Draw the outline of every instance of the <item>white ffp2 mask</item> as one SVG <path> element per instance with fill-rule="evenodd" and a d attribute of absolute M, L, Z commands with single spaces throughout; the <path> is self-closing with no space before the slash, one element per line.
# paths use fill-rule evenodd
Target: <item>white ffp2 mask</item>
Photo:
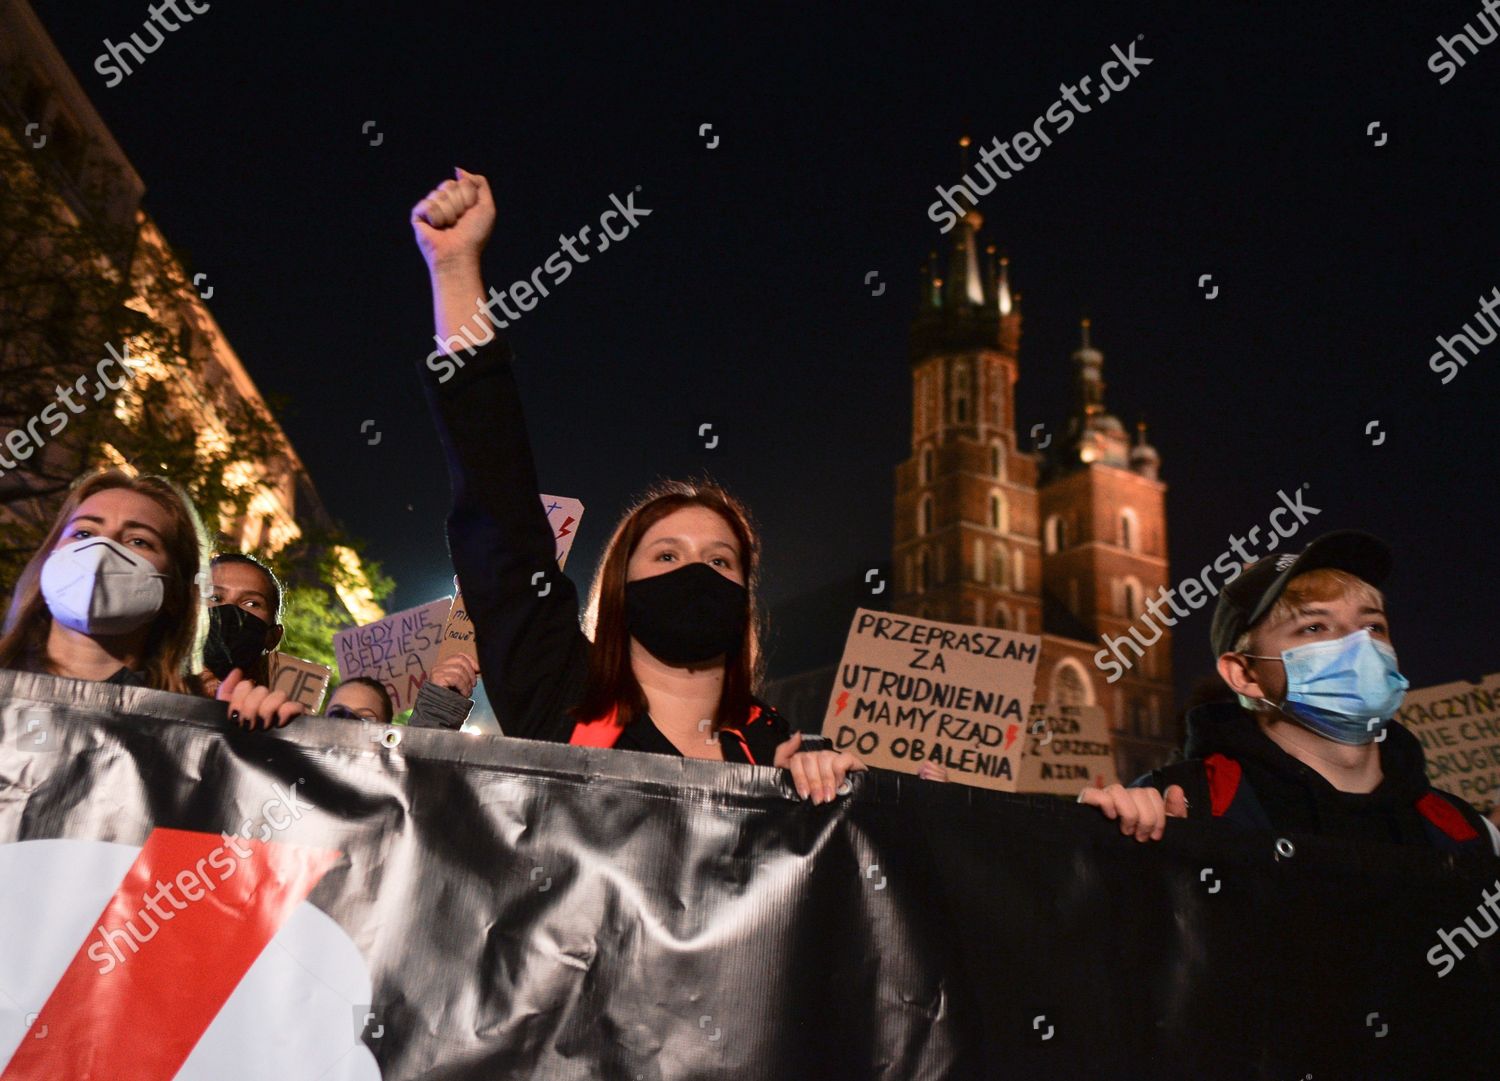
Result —
<path fill-rule="evenodd" d="M 41 592 L 54 619 L 64 626 L 86 635 L 117 635 L 136 630 L 159 612 L 163 604 L 165 575 L 138 554 L 108 537 L 90 537 L 50 553 L 41 572 Z"/>

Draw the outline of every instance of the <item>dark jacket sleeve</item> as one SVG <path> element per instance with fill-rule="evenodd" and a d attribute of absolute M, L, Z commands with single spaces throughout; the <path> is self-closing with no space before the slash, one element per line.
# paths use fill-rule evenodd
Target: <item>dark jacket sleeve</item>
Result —
<path fill-rule="evenodd" d="M 452 491 L 448 536 L 451 557 L 474 627 L 480 672 L 505 735 L 567 742 L 574 725 L 567 712 L 580 699 L 586 675 L 589 644 L 580 628 L 577 590 L 556 565 L 554 535 L 539 497 L 538 482 L 508 345 L 498 338 L 472 355 L 453 358 L 465 364 L 444 381 L 425 364 L 418 367 L 447 460 Z"/>
<path fill-rule="evenodd" d="M 754 764 L 773 766 L 776 749 L 797 731 L 787 718 L 765 703 L 757 699 L 756 704 L 761 706 L 761 711 L 754 721 L 745 726 L 742 730 Z"/>
<path fill-rule="evenodd" d="M 1194 759 L 1175 762 L 1151 771 L 1130 783 L 1127 787 L 1136 788 L 1153 787 L 1164 794 L 1173 785 L 1181 785 L 1188 803 L 1188 818 L 1212 817 L 1211 795 L 1206 773 L 1201 760 Z"/>
<path fill-rule="evenodd" d="M 474 705 L 471 699 L 447 687 L 435 683 L 429 678 L 419 688 L 408 723 L 412 727 L 442 728 L 452 730 L 461 729 Z"/>

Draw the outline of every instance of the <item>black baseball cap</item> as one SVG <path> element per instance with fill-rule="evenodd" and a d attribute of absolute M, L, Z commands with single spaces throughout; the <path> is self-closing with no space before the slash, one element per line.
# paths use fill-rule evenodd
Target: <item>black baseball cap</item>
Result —
<path fill-rule="evenodd" d="M 1333 569 L 1345 571 L 1378 588 L 1390 574 L 1393 561 L 1391 548 L 1377 537 L 1361 531 L 1347 530 L 1329 533 L 1316 539 L 1299 554 L 1285 553 L 1262 559 L 1248 566 L 1220 592 L 1211 627 L 1211 641 L 1215 658 L 1233 650 L 1236 640 L 1267 613 L 1282 593 L 1289 581 L 1301 574 L 1318 569 Z"/>

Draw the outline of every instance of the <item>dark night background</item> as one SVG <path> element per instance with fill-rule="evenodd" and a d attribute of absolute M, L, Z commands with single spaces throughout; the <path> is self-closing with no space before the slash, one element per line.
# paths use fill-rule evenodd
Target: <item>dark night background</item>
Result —
<path fill-rule="evenodd" d="M 1144 414 L 1163 458 L 1173 582 L 1196 573 L 1301 483 L 1319 514 L 1293 544 L 1335 527 L 1366 527 L 1393 541 L 1399 562 L 1389 592 L 1402 668 L 1418 686 L 1495 671 L 1496 410 L 1500 342 L 1443 386 L 1426 360 L 1500 282 L 1497 113 L 1500 43 L 1486 47 L 1443 86 L 1426 58 L 1480 10 L 1479 0 L 1294 9 L 1251 5 L 1006 5 L 823 16 L 803 8 L 659 15 L 467 2 L 343 5 L 214 2 L 113 90 L 92 66 L 103 45 L 142 28 L 146 3 L 34 0 L 35 8 L 148 187 L 147 208 L 215 293 L 210 305 L 262 392 L 290 400 L 281 419 L 330 509 L 399 582 L 392 609 L 447 593 L 445 472 L 412 368 L 433 347 L 426 273 L 406 222 L 410 206 L 459 164 L 490 177 L 501 212 L 485 268 L 497 286 L 528 274 L 569 234 L 635 187 L 652 214 L 628 240 L 593 258 L 513 327 L 543 491 L 580 497 L 589 508 L 568 569 L 583 586 L 621 507 L 653 478 L 709 470 L 746 499 L 765 530 L 765 597 L 773 603 L 890 560 L 893 466 L 909 453 L 910 391 L 905 340 L 922 260 L 943 239 L 925 213 L 937 185 L 958 181 L 956 137 L 1008 138 L 1132 39 L 1153 64 L 982 201 L 983 239 L 1008 254 L 1024 317 L 1018 409 L 1023 450 L 1031 423 L 1065 420 L 1079 316 L 1092 316 L 1112 410 L 1129 425 Z M 1208 666 L 1206 608 L 1175 632 L 1179 688 Z M 696 434 L 705 421 L 722 435 L 710 452 Z M 1221 291 L 1209 302 L 1196 284 L 1208 272 Z M 372 148 L 360 129 L 370 119 L 384 139 Z M 877 298 L 863 282 L 872 269 L 887 286 Z M 713 151 L 697 133 L 704 122 L 721 138 Z M 383 433 L 377 446 L 360 433 L 367 418 Z"/>

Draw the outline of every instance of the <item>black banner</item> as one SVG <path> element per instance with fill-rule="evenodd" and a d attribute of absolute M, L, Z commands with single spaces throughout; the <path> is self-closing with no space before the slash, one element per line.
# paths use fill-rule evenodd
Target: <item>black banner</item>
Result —
<path fill-rule="evenodd" d="M 1217 824 L 1173 823 L 1160 844 L 1129 841 L 1095 811 L 1048 797 L 1011 796 L 873 771 L 833 806 L 809 807 L 776 770 L 311 718 L 269 735 L 229 727 L 220 704 L 130 688 L 0 672 L 0 1081 L 240 1081 L 604 1079 L 1258 1078 L 1270 1080 L 1493 1077 L 1497 1069 L 1495 907 L 1500 904 L 1500 864 L 1411 850 L 1237 833 Z"/>

